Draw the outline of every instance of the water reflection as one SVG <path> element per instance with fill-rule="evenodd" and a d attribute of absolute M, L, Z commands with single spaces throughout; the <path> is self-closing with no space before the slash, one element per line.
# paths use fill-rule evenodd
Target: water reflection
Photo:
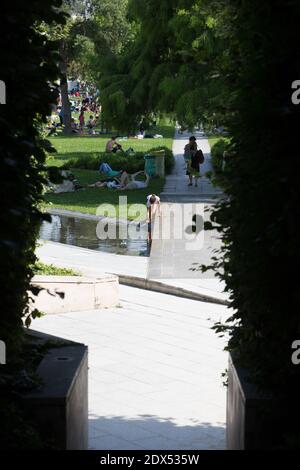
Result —
<path fill-rule="evenodd" d="M 148 256 L 147 229 L 146 224 L 140 227 L 131 226 L 131 230 L 136 231 L 136 237 L 141 237 L 138 239 L 126 238 L 124 231 L 126 232 L 126 226 L 116 226 L 111 230 L 116 233 L 116 239 L 99 239 L 96 235 L 107 230 L 104 224 L 99 226 L 99 221 L 90 219 L 72 217 L 56 215 L 52 215 L 52 219 L 51 223 L 44 221 L 41 226 L 40 233 L 40 239 L 67 244 L 100 251 L 123 255 L 144 256 Z"/>

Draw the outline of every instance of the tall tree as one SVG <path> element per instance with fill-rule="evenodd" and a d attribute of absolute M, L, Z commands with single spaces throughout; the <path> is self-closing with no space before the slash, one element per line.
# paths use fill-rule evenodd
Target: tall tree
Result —
<path fill-rule="evenodd" d="M 226 108 L 222 88 L 218 59 L 220 51 L 220 23 L 213 9 L 208 7 L 210 2 L 185 0 L 175 0 L 163 2 L 149 0 L 146 4 L 138 0 L 130 0 L 129 5 L 129 17 L 135 22 L 137 34 L 134 44 L 120 55 L 114 54 L 103 69 L 100 80 L 103 90 L 103 97 L 110 120 L 116 124 L 126 120 L 126 116 L 131 116 L 132 120 L 138 121 L 141 115 L 147 114 L 152 111 L 166 111 L 173 114 L 185 126 L 192 126 L 198 122 L 207 123 L 218 120 L 221 115 L 225 121 Z"/>
<path fill-rule="evenodd" d="M 111 68 L 102 78 L 103 93 L 112 122 L 118 122 L 132 111 L 134 117 L 150 110 L 171 110 L 183 124 L 195 124 L 200 120 L 211 122 L 219 119 L 227 124 L 231 136 L 222 183 L 227 196 L 213 214 L 225 244 L 214 268 L 220 269 L 230 295 L 233 314 L 226 325 L 217 325 L 217 331 L 228 331 L 230 338 L 228 347 L 240 364 L 248 369 L 251 380 L 263 390 L 272 393 L 276 408 L 269 434 L 269 447 L 299 447 L 298 417 L 299 411 L 300 369 L 291 362 L 292 344 L 300 335 L 298 307 L 298 268 L 300 256 L 296 214 L 300 203 L 297 164 L 298 133 L 300 108 L 291 102 L 292 84 L 298 77 L 300 68 L 300 50 L 295 50 L 298 38 L 299 1 L 271 0 L 183 0 L 157 1 L 130 0 L 131 11 L 139 26 L 139 35 L 130 50 L 122 57 L 114 57 Z M 266 408 L 264 418 L 271 419 Z"/>

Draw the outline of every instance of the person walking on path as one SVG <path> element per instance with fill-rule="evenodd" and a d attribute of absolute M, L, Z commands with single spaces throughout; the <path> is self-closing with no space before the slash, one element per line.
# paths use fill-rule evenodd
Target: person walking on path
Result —
<path fill-rule="evenodd" d="M 204 157 L 203 153 L 201 149 L 200 149 L 196 151 L 196 153 L 191 157 L 191 161 L 189 171 L 188 169 L 189 175 L 189 186 L 193 186 L 193 176 L 195 179 L 195 187 L 199 186 L 198 185 L 198 180 L 200 176 L 200 165 L 204 163 Z"/>
<path fill-rule="evenodd" d="M 189 139 L 189 143 L 185 145 L 184 150 L 184 160 L 185 160 L 187 175 L 189 170 L 192 156 L 195 154 L 198 148 L 195 136 L 191 136 Z"/>

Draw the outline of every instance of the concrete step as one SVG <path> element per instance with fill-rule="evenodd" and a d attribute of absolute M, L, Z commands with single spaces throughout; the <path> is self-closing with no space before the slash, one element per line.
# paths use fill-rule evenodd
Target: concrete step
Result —
<path fill-rule="evenodd" d="M 183 202 L 187 203 L 200 202 L 205 202 L 216 203 L 221 197 L 223 195 L 222 192 L 210 193 L 189 193 L 168 192 L 164 192 L 160 194 L 161 202 Z"/>

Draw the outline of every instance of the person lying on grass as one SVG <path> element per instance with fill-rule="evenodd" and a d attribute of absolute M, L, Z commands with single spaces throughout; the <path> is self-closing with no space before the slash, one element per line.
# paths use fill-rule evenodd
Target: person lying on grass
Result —
<path fill-rule="evenodd" d="M 121 175 L 122 171 L 118 171 L 112 170 L 112 169 L 108 163 L 101 163 L 100 167 L 99 168 L 99 172 L 102 173 L 103 173 L 109 177 L 117 177 Z"/>
<path fill-rule="evenodd" d="M 87 186 L 90 188 L 102 188 L 106 187 L 108 188 L 122 190 L 139 189 L 143 189 L 147 188 L 150 180 L 150 176 L 143 171 L 140 171 L 133 174 L 129 175 L 125 169 L 121 174 L 120 178 L 116 177 L 112 179 L 99 181 L 95 183 Z M 138 175 L 145 175 L 145 181 L 140 181 L 135 179 Z"/>
<path fill-rule="evenodd" d="M 122 174 L 122 176 L 120 180 L 120 187 L 116 189 L 123 190 L 140 189 L 144 189 L 148 187 L 150 179 L 150 177 L 147 173 L 143 171 L 140 171 L 130 175 L 127 173 L 126 175 Z M 145 181 L 142 181 L 134 179 L 139 175 L 144 175 L 145 177 Z"/>
<path fill-rule="evenodd" d="M 103 179 L 92 184 L 87 185 L 88 188 L 102 188 L 106 187 L 111 188 L 116 188 L 124 185 L 124 181 L 127 181 L 128 177 L 128 174 L 126 170 L 122 170 L 118 172 L 112 172 L 115 174 L 106 173 L 108 177 L 109 178 Z"/>

